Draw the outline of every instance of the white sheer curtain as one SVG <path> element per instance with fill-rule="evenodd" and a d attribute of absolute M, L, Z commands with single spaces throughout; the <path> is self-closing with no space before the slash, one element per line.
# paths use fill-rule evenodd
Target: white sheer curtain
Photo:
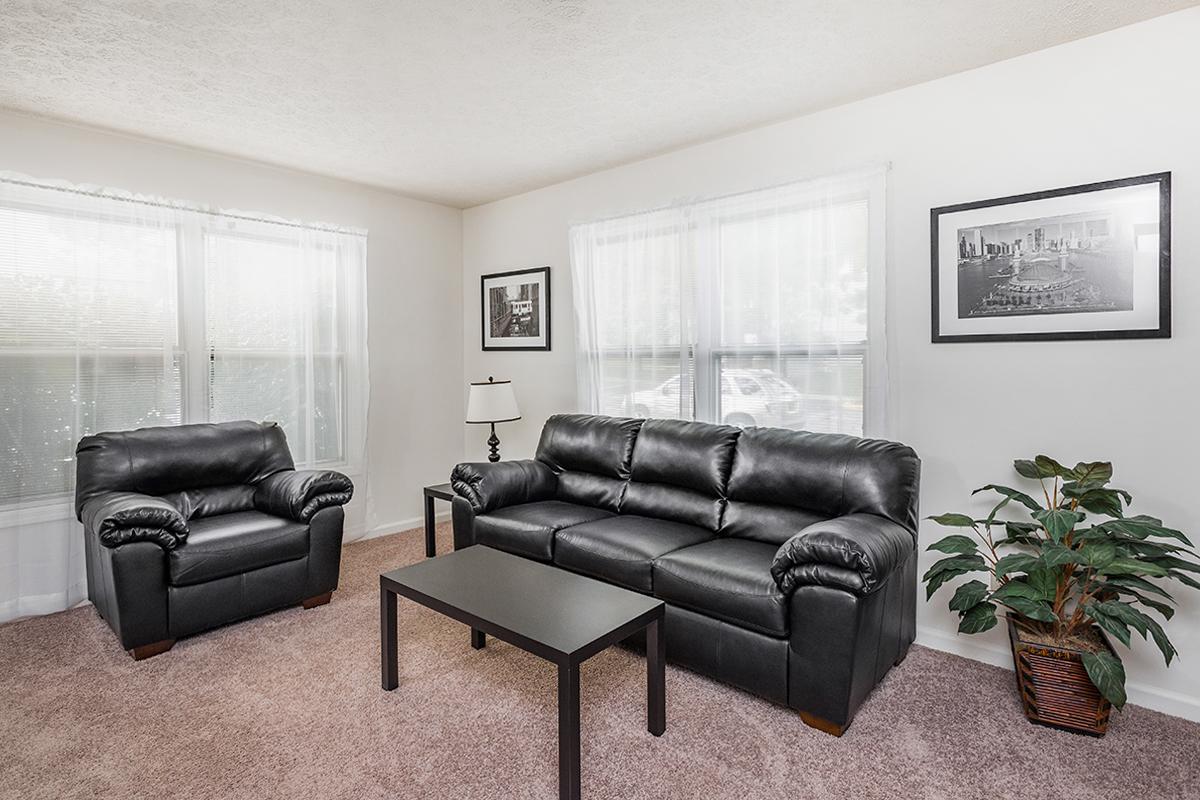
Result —
<path fill-rule="evenodd" d="M 361 477 L 368 391 L 365 301 L 365 235 L 230 212 L 218 212 L 161 199 L 0 173 L 0 621 L 67 608 L 86 598 L 82 534 L 72 510 L 75 443 L 87 433 L 155 425 L 245 418 L 278 421 L 284 426 L 297 463 L 331 465 Z M 362 514 L 367 494 L 360 490 L 353 513 Z"/>
<path fill-rule="evenodd" d="M 886 434 L 886 346 L 884 319 L 885 168 L 881 167 L 571 227 L 570 239 L 577 326 L 579 395 L 582 407 L 596 413 L 665 417 L 871 435 Z"/>

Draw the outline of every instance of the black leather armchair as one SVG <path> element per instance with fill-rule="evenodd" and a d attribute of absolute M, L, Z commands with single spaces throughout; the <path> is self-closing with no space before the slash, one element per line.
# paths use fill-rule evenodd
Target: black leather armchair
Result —
<path fill-rule="evenodd" d="M 77 447 L 76 513 L 84 528 L 89 598 L 135 660 L 166 652 L 178 638 L 281 607 L 302 603 L 307 609 L 328 602 L 337 586 L 344 515 L 341 506 L 350 500 L 354 488 L 347 477 L 334 471 L 296 471 L 282 430 L 277 424 L 246 421 L 143 429 L 86 436 Z"/>
<path fill-rule="evenodd" d="M 484 544 L 657 596 L 667 603 L 667 655 L 670 660 L 798 710 L 805 723 L 834 734 L 843 732 L 870 691 L 905 654 L 915 635 L 916 545 L 920 463 L 912 449 L 895 442 L 765 428 L 745 429 L 668 420 L 641 420 L 562 414 L 548 419 L 534 460 L 459 464 L 452 473 L 455 548 Z"/>

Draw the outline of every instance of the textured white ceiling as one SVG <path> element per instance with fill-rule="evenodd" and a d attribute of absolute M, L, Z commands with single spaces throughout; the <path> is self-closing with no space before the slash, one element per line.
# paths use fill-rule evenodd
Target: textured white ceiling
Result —
<path fill-rule="evenodd" d="M 1193 5 L 1192 0 L 474 0 L 0 0 L 0 106 L 95 125 L 389 188 L 405 194 L 466 207 L 747 128 L 968 69 Z"/>

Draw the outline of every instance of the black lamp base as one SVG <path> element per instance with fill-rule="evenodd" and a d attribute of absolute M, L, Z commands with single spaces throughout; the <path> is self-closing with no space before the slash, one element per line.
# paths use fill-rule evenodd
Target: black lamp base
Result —
<path fill-rule="evenodd" d="M 487 442 L 489 449 L 488 461 L 494 463 L 500 461 L 499 446 L 500 441 L 496 435 L 495 424 L 491 422 L 491 432 Z"/>

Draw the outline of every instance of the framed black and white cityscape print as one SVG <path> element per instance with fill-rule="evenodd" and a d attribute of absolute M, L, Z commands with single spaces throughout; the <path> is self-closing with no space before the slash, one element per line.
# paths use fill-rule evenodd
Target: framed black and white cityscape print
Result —
<path fill-rule="evenodd" d="M 487 351 L 510 350 L 551 350 L 550 329 L 550 267 L 542 267 L 481 276 L 482 350 Z"/>
<path fill-rule="evenodd" d="M 932 279 L 932 342 L 947 342 L 1145 338 L 1170 337 L 1170 173 L 1161 173 L 931 209 Z"/>

